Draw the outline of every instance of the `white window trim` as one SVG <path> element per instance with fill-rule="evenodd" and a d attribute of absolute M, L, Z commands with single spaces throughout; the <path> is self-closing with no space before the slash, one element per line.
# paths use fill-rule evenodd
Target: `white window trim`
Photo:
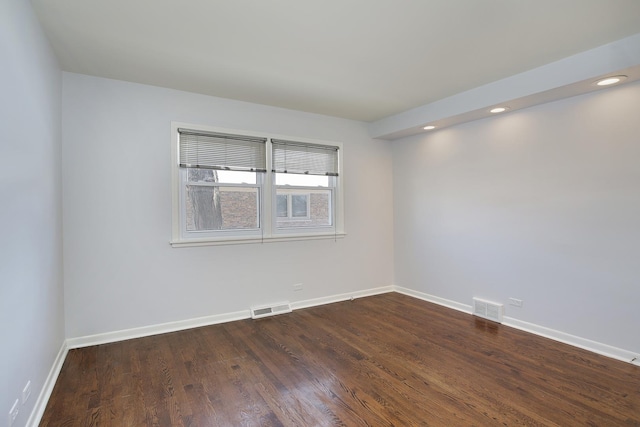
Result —
<path fill-rule="evenodd" d="M 264 243 L 324 239 L 337 239 L 346 237 L 344 221 L 344 201 L 343 144 L 337 142 L 295 137 L 285 135 L 273 134 L 207 126 L 180 122 L 171 122 L 171 177 L 172 211 L 172 236 L 170 243 L 172 247 L 185 247 L 219 245 Z M 178 140 L 178 128 L 185 128 L 204 131 L 243 135 L 268 138 L 266 154 L 267 158 L 267 172 L 265 173 L 261 197 L 262 227 L 262 233 L 250 235 L 235 232 L 233 236 L 223 233 L 218 237 L 192 238 L 183 237 L 181 231 L 180 213 L 182 200 L 180 188 Z M 292 231 L 275 229 L 275 188 L 271 171 L 272 167 L 270 143 L 270 139 L 293 140 L 315 144 L 337 146 L 339 159 L 339 175 L 336 179 L 336 185 L 334 189 L 334 224 L 330 230 L 314 229 L 305 229 Z"/>

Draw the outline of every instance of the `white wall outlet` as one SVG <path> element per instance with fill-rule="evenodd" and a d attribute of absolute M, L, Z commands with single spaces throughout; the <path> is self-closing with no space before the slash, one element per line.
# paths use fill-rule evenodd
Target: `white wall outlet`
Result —
<path fill-rule="evenodd" d="M 18 415 L 19 411 L 19 403 L 20 403 L 18 399 L 17 398 L 9 412 L 8 425 L 10 427 L 11 427 L 15 421 Z"/>
<path fill-rule="evenodd" d="M 523 300 L 518 299 L 514 298 L 509 298 L 509 304 L 516 307 L 522 307 L 523 305 Z"/>
<path fill-rule="evenodd" d="M 27 401 L 30 396 L 31 392 L 31 384 L 30 380 L 29 380 L 23 389 L 22 394 L 22 404 L 24 405 Z"/>
<path fill-rule="evenodd" d="M 296 291 L 302 291 L 303 289 L 303 284 L 301 283 L 297 283 L 299 284 L 294 284 L 293 286 L 293 290 Z"/>

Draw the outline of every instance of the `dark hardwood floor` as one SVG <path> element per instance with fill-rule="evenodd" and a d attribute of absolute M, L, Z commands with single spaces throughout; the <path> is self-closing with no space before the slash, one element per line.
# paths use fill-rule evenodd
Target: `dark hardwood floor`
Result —
<path fill-rule="evenodd" d="M 518 425 L 533 426 L 640 426 L 640 368 L 406 296 L 392 293 L 307 309 L 267 319 L 241 321 L 69 351 L 40 426 L 410 426 L 417 425 L 446 426 Z"/>

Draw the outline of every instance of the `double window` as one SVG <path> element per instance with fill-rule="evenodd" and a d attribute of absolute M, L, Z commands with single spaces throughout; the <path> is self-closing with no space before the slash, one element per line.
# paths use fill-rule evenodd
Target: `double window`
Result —
<path fill-rule="evenodd" d="M 173 245 L 211 244 L 241 241 L 256 241 L 332 237 L 343 236 L 342 193 L 340 183 L 340 145 L 292 138 L 278 138 L 246 132 L 225 131 L 173 123 L 172 127 L 173 167 Z"/>

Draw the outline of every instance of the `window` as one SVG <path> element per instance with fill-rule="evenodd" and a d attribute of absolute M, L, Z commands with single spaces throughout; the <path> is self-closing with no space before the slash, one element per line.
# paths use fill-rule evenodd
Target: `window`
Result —
<path fill-rule="evenodd" d="M 260 178 L 256 172 L 221 171 L 210 169 L 187 169 L 182 173 L 187 175 L 184 184 L 185 222 L 187 232 L 207 232 L 219 230 L 258 230 L 260 217 L 260 186 L 258 182 Z"/>
<path fill-rule="evenodd" d="M 282 218 L 291 219 L 309 219 L 309 202 L 310 194 L 286 194 L 278 193 L 276 196 L 276 208 L 278 221 Z"/>
<path fill-rule="evenodd" d="M 278 232 L 285 232 L 303 228 L 309 229 L 313 228 L 320 229 L 333 226 L 333 206 L 334 190 L 333 179 L 328 177 L 320 177 L 303 175 L 274 173 L 278 213 L 276 228 Z"/>
<path fill-rule="evenodd" d="M 181 246 L 209 244 L 331 237 L 343 236 L 339 153 L 341 148 L 339 144 L 326 144 L 316 142 L 278 139 L 249 132 L 239 132 L 172 123 L 173 163 L 173 221 L 172 246 Z"/>
<path fill-rule="evenodd" d="M 287 194 L 283 194 L 283 192 L 278 192 L 276 195 L 276 209 L 277 213 L 276 215 L 279 222 L 282 219 L 299 219 L 308 220 L 310 217 L 309 213 L 310 209 L 309 205 L 310 195 L 307 193 L 303 194 L 297 193 Z"/>
<path fill-rule="evenodd" d="M 335 191 L 338 175 L 338 146 L 320 145 L 303 142 L 271 139 L 273 169 L 272 170 L 278 210 L 276 225 L 276 232 L 289 232 L 303 229 L 320 231 L 334 228 Z M 284 208 L 285 200 L 287 205 L 286 216 Z"/>
<path fill-rule="evenodd" d="M 187 239 L 220 238 L 226 235 L 241 236 L 259 235 L 261 231 L 261 215 L 264 175 L 266 171 L 266 138 L 242 135 L 220 133 L 177 128 L 179 162 L 178 167 L 179 195 L 180 238 Z"/>

